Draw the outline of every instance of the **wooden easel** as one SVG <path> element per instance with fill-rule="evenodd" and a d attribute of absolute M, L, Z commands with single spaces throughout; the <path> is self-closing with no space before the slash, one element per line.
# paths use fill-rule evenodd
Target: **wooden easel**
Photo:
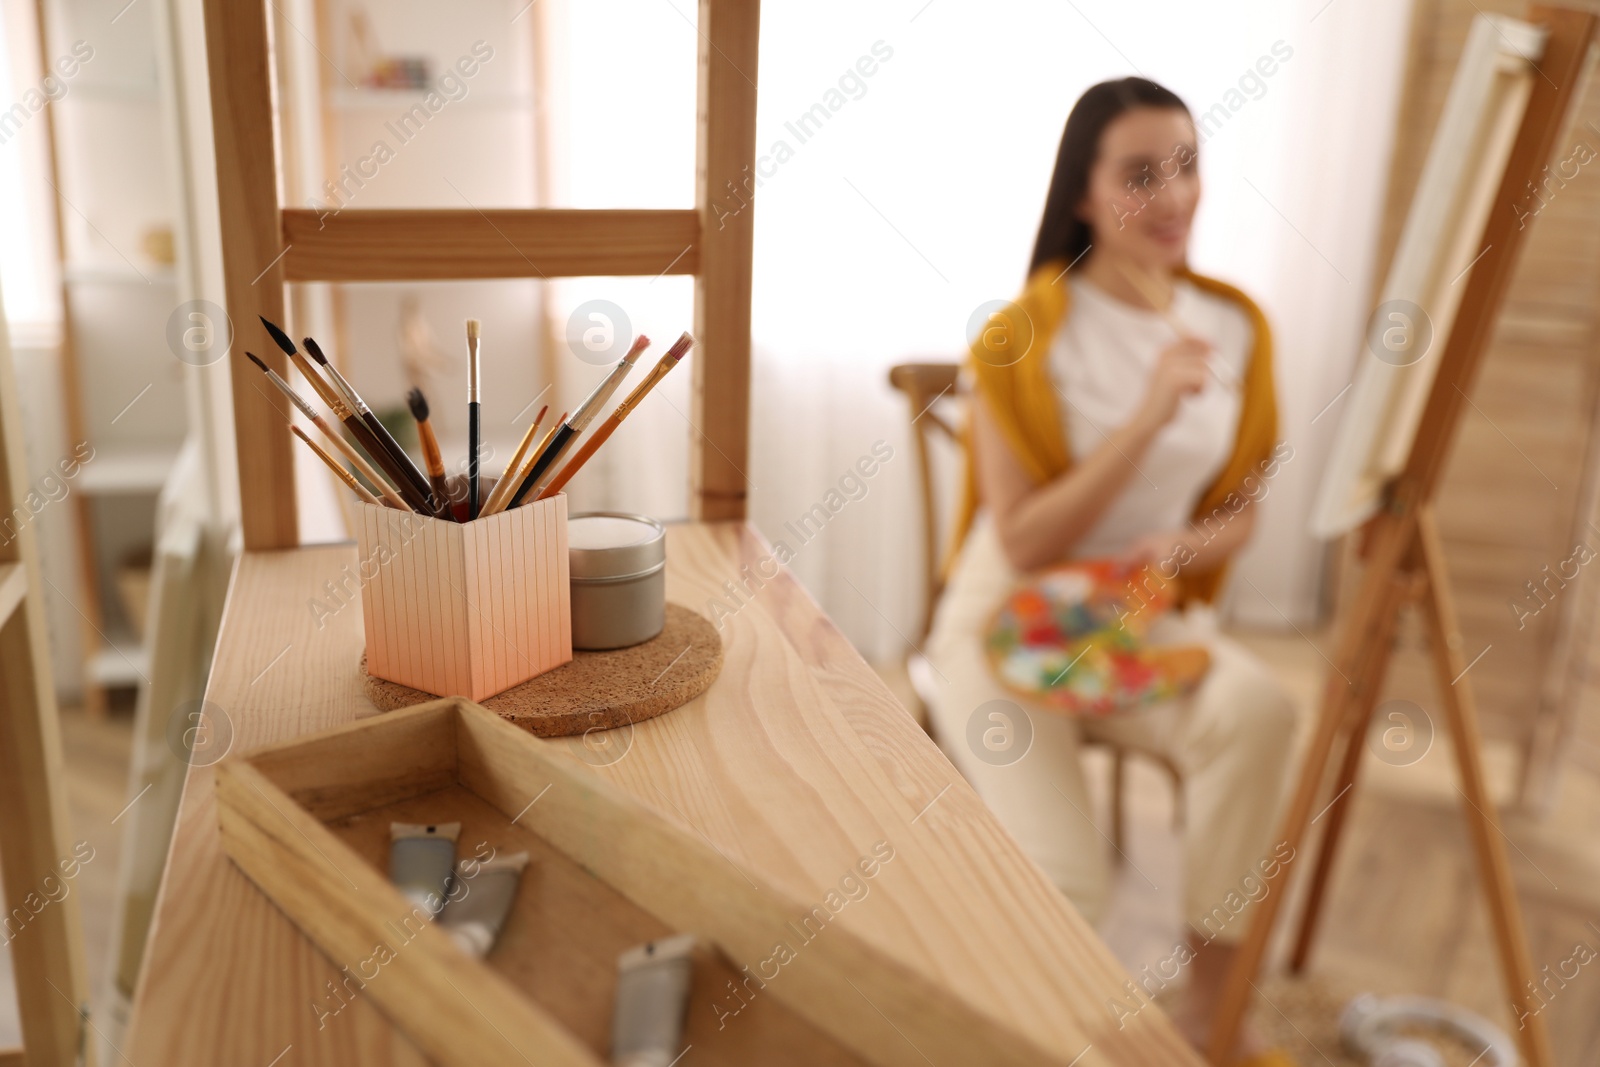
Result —
<path fill-rule="evenodd" d="M 1349 800 L 1344 793 L 1354 785 L 1369 721 L 1387 669 L 1396 619 L 1402 607 L 1413 602 L 1422 609 L 1443 711 L 1459 771 L 1463 805 L 1488 903 L 1504 980 L 1512 1004 L 1526 1022 L 1515 1033 L 1527 1067 L 1550 1067 L 1549 1038 L 1529 994 L 1533 970 L 1501 831 L 1484 781 L 1480 732 L 1447 571 L 1432 504 L 1460 416 L 1516 264 L 1524 233 L 1516 209 L 1549 160 L 1580 82 L 1585 59 L 1600 20 L 1592 13 L 1534 4 L 1526 18 L 1549 32 L 1533 88 L 1480 244 L 1486 251 L 1471 271 L 1404 469 L 1389 486 L 1385 508 L 1366 527 L 1367 564 L 1354 606 L 1345 619 L 1314 736 L 1279 838 L 1298 850 L 1320 799 L 1328 815 L 1290 967 L 1297 972 L 1305 968 Z M 1287 867 L 1281 867 L 1268 883 L 1224 991 L 1207 1054 L 1213 1065 L 1227 1063 L 1286 889 Z M 1338 760 L 1333 790 L 1323 792 L 1330 758 Z"/>
<path fill-rule="evenodd" d="M 64 878 L 61 863 L 74 857 L 67 817 L 58 717 L 46 643 L 45 614 L 34 528 L 25 498 L 29 495 L 16 384 L 4 323 L 0 314 L 0 521 L 27 514 L 28 521 L 0 530 L 0 872 L 4 872 L 0 936 L 10 944 L 24 1048 L 0 1050 L 0 1064 L 19 1067 L 72 1067 L 80 1062 L 93 1067 L 93 1049 L 83 1040 L 89 1002 L 77 888 Z"/>

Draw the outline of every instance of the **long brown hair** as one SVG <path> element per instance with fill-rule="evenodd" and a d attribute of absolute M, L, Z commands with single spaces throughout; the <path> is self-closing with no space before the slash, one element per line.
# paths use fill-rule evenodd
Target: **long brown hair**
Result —
<path fill-rule="evenodd" d="M 1104 129 L 1119 115 L 1138 107 L 1175 108 L 1190 113 L 1180 97 L 1159 84 L 1137 76 L 1099 83 L 1086 91 L 1075 104 L 1066 122 L 1029 269 L 1030 275 L 1042 265 L 1058 258 L 1076 266 L 1091 246 L 1092 236 L 1090 226 L 1078 216 L 1077 210 L 1087 192 L 1090 171 L 1097 158 Z"/>

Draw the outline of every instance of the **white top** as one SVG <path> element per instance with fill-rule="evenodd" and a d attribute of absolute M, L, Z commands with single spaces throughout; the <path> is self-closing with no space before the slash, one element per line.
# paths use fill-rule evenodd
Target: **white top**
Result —
<path fill-rule="evenodd" d="M 1202 392 L 1182 399 L 1175 417 L 1161 429 L 1137 464 L 1137 472 L 1073 550 L 1073 557 L 1086 558 L 1116 554 L 1138 536 L 1185 528 L 1202 492 L 1211 484 L 1232 452 L 1241 409 L 1242 377 L 1253 342 L 1253 328 L 1243 309 L 1221 297 L 1204 292 L 1185 279 L 1175 285 L 1172 313 L 1193 334 L 1213 344 L 1212 375 Z M 1110 433 L 1130 420 L 1140 405 L 1161 352 L 1179 339 L 1166 316 L 1116 300 L 1087 280 L 1070 276 L 1071 305 L 1049 353 L 1051 375 L 1057 387 L 1071 455 L 1080 459 L 1103 445 Z"/>

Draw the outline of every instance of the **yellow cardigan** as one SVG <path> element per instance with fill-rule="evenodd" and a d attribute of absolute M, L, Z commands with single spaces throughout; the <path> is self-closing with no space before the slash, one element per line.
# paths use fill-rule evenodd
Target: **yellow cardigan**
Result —
<path fill-rule="evenodd" d="M 1069 310 L 1070 297 L 1063 262 L 1049 262 L 1035 271 L 1011 309 L 1010 343 L 1025 350 L 1019 359 L 1005 365 L 975 344 L 968 362 L 975 376 L 977 395 L 987 406 L 1019 462 L 1037 485 L 1047 482 L 1070 470 L 1073 462 L 1049 369 L 1051 342 Z M 1247 315 L 1254 329 L 1254 343 L 1244 375 L 1240 417 L 1233 452 L 1212 484 L 1201 494 L 1193 518 L 1211 513 L 1242 486 L 1245 478 L 1268 460 L 1276 442 L 1277 425 L 1270 328 L 1262 312 L 1244 293 L 1228 284 L 1184 270 L 1180 274 L 1202 290 L 1235 302 Z M 946 570 L 953 564 L 980 504 L 969 418 L 966 433 L 966 486 Z M 1226 568 L 1200 574 L 1179 572 L 1179 599 L 1213 600 Z"/>

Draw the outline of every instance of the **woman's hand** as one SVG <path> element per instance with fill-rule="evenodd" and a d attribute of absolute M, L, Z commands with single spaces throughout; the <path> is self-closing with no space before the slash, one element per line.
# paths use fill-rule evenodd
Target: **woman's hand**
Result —
<path fill-rule="evenodd" d="M 1135 421 L 1154 431 L 1167 424 L 1176 414 L 1181 400 L 1203 390 L 1210 372 L 1208 362 L 1213 346 L 1199 338 L 1185 337 L 1163 350 L 1153 371 Z"/>

